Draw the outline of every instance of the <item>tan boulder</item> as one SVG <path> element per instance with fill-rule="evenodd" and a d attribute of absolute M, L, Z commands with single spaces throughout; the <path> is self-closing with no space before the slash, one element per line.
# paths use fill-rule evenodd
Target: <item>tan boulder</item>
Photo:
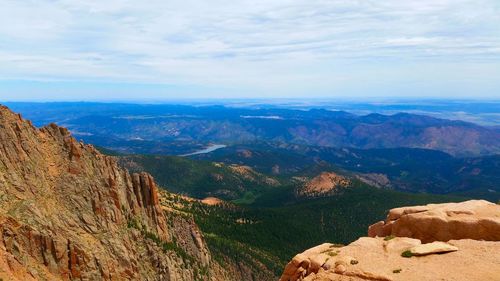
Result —
<path fill-rule="evenodd" d="M 421 245 L 421 241 L 417 239 L 415 239 L 404 237 L 399 237 L 397 238 L 388 240 L 384 245 L 384 248 L 387 252 L 392 253 L 397 253 L 399 254 L 408 249 Z"/>
<path fill-rule="evenodd" d="M 341 247 L 331 244 L 325 243 L 305 251 L 297 256 L 295 264 L 307 265 L 306 270 L 295 270 L 293 276 L 284 274 L 280 281 L 300 280 L 359 281 L 367 280 L 388 281 L 394 280 L 417 281 L 456 280 L 479 281 L 500 281 L 500 206 L 483 200 L 473 200 L 460 203 L 433 204 L 392 209 L 389 213 L 386 220 L 373 224 L 368 232 L 371 237 L 362 237 L 347 246 Z M 401 255 L 408 250 L 415 258 L 406 258 Z M 317 266 L 322 263 L 321 267 L 316 272 Z M 285 268 L 285 274 L 292 270 Z M 305 264 L 304 259 L 311 262 Z"/>
<path fill-rule="evenodd" d="M 307 264 L 308 266 L 309 262 L 308 256 L 307 256 L 303 254 L 297 254 L 292 260 L 292 264 L 297 267 L 298 267 L 304 264 L 304 265 Z"/>
<path fill-rule="evenodd" d="M 370 237 L 391 235 L 395 236 L 417 238 L 424 242 L 441 241 L 447 241 L 453 239 L 469 239 L 493 241 L 500 241 L 500 205 L 495 204 L 484 200 L 472 200 L 459 203 L 431 204 L 423 206 L 406 207 L 391 209 L 385 222 L 377 222 L 369 227 L 368 234 Z"/>
<path fill-rule="evenodd" d="M 447 243 L 437 241 L 431 243 L 423 244 L 416 246 L 413 247 L 409 250 L 413 255 L 420 256 L 432 254 L 444 253 L 458 251 L 458 248 L 454 246 Z"/>
<path fill-rule="evenodd" d="M 420 245 L 420 240 L 408 238 L 398 237 L 386 241 L 382 238 L 373 238 L 363 237 L 345 247 L 335 248 L 335 255 L 330 255 L 321 268 L 316 272 L 301 267 L 290 275 L 283 275 L 280 280 L 285 281 L 299 280 L 316 281 L 363 281 L 367 280 L 384 281 L 399 280 L 412 281 L 461 280 L 474 281 L 498 281 L 500 274 L 500 243 L 491 241 L 479 241 L 467 239 L 450 241 L 449 244 L 442 245 L 433 243 Z M 440 252 L 452 250 L 455 246 L 460 250 L 441 254 L 434 254 L 422 255 L 417 257 L 407 258 L 401 256 L 402 252 L 409 249 L 418 249 L 419 254 L 430 250 Z M 311 259 L 310 267 L 314 264 L 313 260 L 321 258 L 315 250 L 302 252 L 299 260 L 302 266 L 305 259 Z"/>
<path fill-rule="evenodd" d="M 308 269 L 310 272 L 317 273 L 319 270 L 331 256 L 326 255 L 328 254 L 321 253 L 311 257 L 310 260 L 311 261 L 309 269 Z"/>
<path fill-rule="evenodd" d="M 368 231 L 368 236 L 370 237 L 374 237 L 378 236 L 379 237 L 387 236 L 386 233 L 386 231 L 384 231 L 385 222 L 384 221 L 380 221 L 376 223 L 369 226 Z"/>

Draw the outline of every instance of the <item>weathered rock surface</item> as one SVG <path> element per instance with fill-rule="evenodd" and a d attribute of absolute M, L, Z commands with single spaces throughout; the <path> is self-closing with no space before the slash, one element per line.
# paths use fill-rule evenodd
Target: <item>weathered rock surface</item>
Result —
<path fill-rule="evenodd" d="M 217 205 L 224 204 L 224 201 L 218 198 L 214 197 L 207 197 L 203 199 L 200 201 L 204 204 L 214 206 L 212 205 Z"/>
<path fill-rule="evenodd" d="M 432 254 L 446 253 L 449 252 L 458 251 L 458 248 L 450 244 L 438 241 L 435 241 L 435 242 L 418 245 L 411 248 L 409 250 L 412 255 L 420 256 Z"/>
<path fill-rule="evenodd" d="M 342 176 L 332 172 L 323 172 L 309 181 L 308 181 L 301 187 L 296 191 L 297 195 L 300 196 L 315 197 L 329 195 L 333 194 L 338 191 L 339 188 L 344 188 L 350 185 L 350 180 Z"/>
<path fill-rule="evenodd" d="M 159 202 L 158 190 L 152 177 L 147 173 L 132 174 L 118 167 L 114 159 L 103 155 L 90 146 L 76 141 L 67 130 L 52 124 L 39 130 L 4 106 L 0 106 L 0 280 L 201 280 L 217 280 L 217 275 L 201 275 L 199 270 L 193 269 L 209 268 L 210 256 L 199 231 L 193 221 L 177 220 L 174 215 L 167 217 Z M 188 261 L 178 255 L 181 250 L 194 260 Z M 178 248 L 177 252 L 164 247 L 175 242 Z"/>
<path fill-rule="evenodd" d="M 404 207 L 391 210 L 386 222 L 380 222 L 370 227 L 370 235 L 386 236 L 388 237 L 363 237 L 347 246 L 341 246 L 325 243 L 295 256 L 286 266 L 280 281 L 311 280 L 349 281 L 360 280 L 370 280 L 389 281 L 393 280 L 418 281 L 453 280 L 462 281 L 500 281 L 500 241 L 497 226 L 500 211 L 499 206 L 482 200 L 474 200 L 461 203 L 431 204 L 426 206 Z M 406 237 L 388 236 L 401 234 L 401 228 Z M 440 239 L 448 242 L 434 242 Z M 417 238 L 423 238 L 426 244 Z M 479 240 L 465 239 L 465 238 L 476 238 Z"/>
<path fill-rule="evenodd" d="M 454 239 L 468 239 L 494 241 L 500 241 L 500 205 L 495 204 L 484 200 L 471 200 L 466 202 L 456 203 L 432 204 L 421 206 L 417 206 L 397 208 L 390 210 L 386 220 L 376 223 L 369 227 L 368 233 L 370 237 L 378 236 L 382 237 L 390 235 L 404 237 L 410 237 L 422 240 L 423 242 L 442 241 L 446 241 Z"/>
<path fill-rule="evenodd" d="M 382 281 L 397 280 L 414 281 L 456 280 L 465 281 L 497 281 L 500 275 L 500 243 L 491 241 L 461 240 L 452 240 L 448 242 L 460 250 L 443 254 L 432 254 L 407 258 L 401 256 L 402 252 L 420 245 L 420 240 L 409 238 L 395 238 L 385 242 L 383 238 L 373 238 L 363 237 L 345 247 L 338 247 L 332 244 L 323 244 L 297 255 L 286 266 L 280 281 L 310 280 L 329 280 L 334 281 L 339 280 L 377 280 Z"/>

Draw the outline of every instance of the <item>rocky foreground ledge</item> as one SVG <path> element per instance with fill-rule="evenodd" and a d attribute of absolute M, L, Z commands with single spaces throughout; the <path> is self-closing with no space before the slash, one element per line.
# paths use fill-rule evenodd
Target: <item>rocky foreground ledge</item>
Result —
<path fill-rule="evenodd" d="M 449 280 L 478 281 L 500 281 L 500 206 L 483 200 L 472 200 L 460 203 L 432 204 L 422 206 L 406 207 L 393 209 L 389 212 L 386 221 L 379 222 L 369 227 L 369 237 L 363 237 L 347 246 L 326 243 L 315 247 L 295 256 L 286 266 L 280 281 L 310 280 L 373 280 L 388 281 L 392 280 L 421 281 Z"/>

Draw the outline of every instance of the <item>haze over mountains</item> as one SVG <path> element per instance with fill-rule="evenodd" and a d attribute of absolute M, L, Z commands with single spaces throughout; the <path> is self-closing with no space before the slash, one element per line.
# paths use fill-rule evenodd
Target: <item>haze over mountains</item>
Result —
<path fill-rule="evenodd" d="M 408 1 L 313 0 L 177 1 L 0 0 L 0 281 L 428 281 L 500 281 L 500 0 L 430 0 Z"/>
<path fill-rule="evenodd" d="M 16 104 L 34 119 L 37 126 L 55 121 L 68 125 L 76 136 L 96 145 L 97 149 L 73 139 L 68 129 L 52 124 L 39 129 L 5 107 L 0 107 L 0 214 L 3 245 L 0 249 L 0 277 L 9 280 L 74 280 L 81 278 L 104 280 L 277 280 L 286 264 L 295 254 L 323 242 L 349 243 L 364 235 L 369 225 L 382 219 L 388 210 L 399 206 L 461 201 L 474 198 L 500 199 L 499 180 L 498 133 L 495 129 L 461 121 L 452 121 L 404 113 L 389 116 L 377 114 L 360 115 L 322 110 L 253 109 L 159 105 L 61 104 Z M 214 143 L 225 144 L 216 150 L 184 157 L 171 156 L 195 151 Z M 429 130 L 442 131 L 472 137 L 469 141 L 453 140 L 446 134 L 424 134 Z M 410 147 L 430 144 L 424 136 L 430 137 L 434 150 Z"/>
<path fill-rule="evenodd" d="M 231 200 L 241 198 L 254 188 L 237 189 L 221 187 L 212 175 L 218 169 L 199 162 L 178 161 L 161 155 L 182 155 L 192 153 L 214 144 L 224 144 L 216 151 L 191 155 L 192 159 L 221 162 L 249 167 L 269 178 L 281 177 L 276 186 L 289 186 L 291 177 L 314 176 L 323 171 L 327 172 L 332 170 L 353 176 L 369 184 L 383 188 L 417 192 L 443 193 L 458 192 L 463 195 L 494 200 L 500 199 L 500 191 L 496 183 L 500 180 L 498 170 L 500 166 L 500 132 L 497 128 L 461 121 L 443 119 L 407 113 L 397 113 L 392 115 L 372 114 L 358 115 L 342 111 L 334 111 L 312 108 L 304 110 L 282 108 L 271 105 L 250 105 L 235 107 L 209 106 L 85 103 L 11 103 L 39 126 L 54 122 L 66 125 L 76 137 L 92 144 L 123 154 L 154 154 L 163 160 L 156 161 L 146 157 L 129 158 L 136 166 L 126 166 L 137 171 L 149 171 L 172 191 L 186 192 L 186 188 L 194 190 L 186 194 L 199 197 L 215 195 Z M 198 172 L 192 173 L 188 185 L 185 179 L 164 175 L 178 175 L 187 173 L 167 173 L 179 170 L 177 164 L 188 170 L 195 166 Z M 494 110 L 491 104 L 485 107 L 486 113 Z M 265 188 L 272 186 L 260 181 L 259 187 Z M 240 180 L 230 180 L 227 184 L 231 185 Z"/>
<path fill-rule="evenodd" d="M 440 150 L 456 156 L 472 156 L 496 154 L 500 152 L 500 131 L 492 127 L 485 127 L 461 121 L 453 121 L 414 114 L 400 113 L 392 115 L 370 114 L 361 116 L 341 111 L 330 111 L 319 109 L 313 109 L 306 111 L 274 108 L 264 109 L 228 108 L 217 106 L 202 107 L 165 105 L 106 104 L 82 103 L 21 104 L 11 104 L 17 110 L 24 113 L 38 125 L 56 122 L 65 125 L 78 137 L 96 144 L 124 152 L 140 153 L 181 154 L 190 142 L 194 145 L 213 142 L 232 144 L 266 141 L 318 146 L 364 148 L 395 148 L 399 147 L 420 148 Z"/>
<path fill-rule="evenodd" d="M 245 272 L 245 264 L 238 265 L 223 255 L 217 258 L 228 260 L 223 265 L 214 261 L 198 227 L 191 217 L 171 208 L 179 199 L 158 189 L 152 177 L 146 173 L 131 174 L 126 170 L 120 169 L 113 158 L 101 154 L 92 146 L 77 142 L 66 129 L 53 124 L 39 129 L 4 106 L 0 106 L 0 242 L 0 279 L 5 280 L 212 280 L 249 280 L 270 273 Z"/>

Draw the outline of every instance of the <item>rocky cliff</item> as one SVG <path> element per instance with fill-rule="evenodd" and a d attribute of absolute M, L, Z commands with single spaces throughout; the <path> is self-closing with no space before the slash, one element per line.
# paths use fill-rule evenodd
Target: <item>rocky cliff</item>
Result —
<path fill-rule="evenodd" d="M 370 280 L 389 281 L 393 280 L 418 281 L 452 280 L 469 281 L 500 281 L 500 206 L 483 200 L 473 200 L 461 203 L 433 204 L 421 206 L 397 208 L 390 211 L 386 221 L 373 224 L 369 230 L 370 237 L 363 237 L 347 246 L 325 243 L 295 256 L 285 268 L 280 281 L 311 280 Z"/>
<path fill-rule="evenodd" d="M 148 173 L 132 174 L 118 167 L 114 159 L 101 154 L 91 146 L 76 141 L 65 128 L 52 125 L 39 129 L 4 106 L 0 106 L 0 280 L 219 280 L 224 270 L 216 265 L 211 264 L 209 252 L 195 223 L 188 218 L 169 213 L 161 208 L 158 189 L 152 177 Z"/>

